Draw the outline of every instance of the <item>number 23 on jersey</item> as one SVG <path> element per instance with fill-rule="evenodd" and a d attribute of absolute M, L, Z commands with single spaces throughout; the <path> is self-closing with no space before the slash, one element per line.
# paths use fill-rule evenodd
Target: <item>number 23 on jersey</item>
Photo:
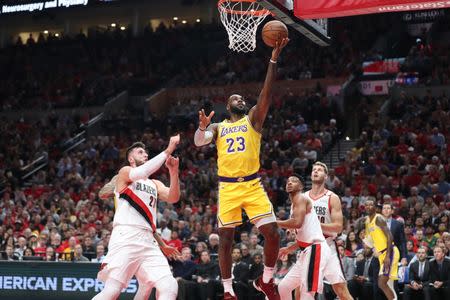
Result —
<path fill-rule="evenodd" d="M 241 152 L 245 151 L 245 140 L 243 137 L 239 137 L 239 136 L 235 138 L 227 138 L 226 140 L 227 146 L 228 144 L 227 153 Z"/>

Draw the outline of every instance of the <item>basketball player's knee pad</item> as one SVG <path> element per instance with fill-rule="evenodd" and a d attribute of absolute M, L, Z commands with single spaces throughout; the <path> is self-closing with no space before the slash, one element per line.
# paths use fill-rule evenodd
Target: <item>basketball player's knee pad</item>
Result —
<path fill-rule="evenodd" d="M 166 276 L 158 280 L 155 285 L 158 297 L 156 298 L 160 299 L 175 300 L 177 296 L 178 292 L 178 285 L 177 281 L 174 277 L 170 276 Z"/>

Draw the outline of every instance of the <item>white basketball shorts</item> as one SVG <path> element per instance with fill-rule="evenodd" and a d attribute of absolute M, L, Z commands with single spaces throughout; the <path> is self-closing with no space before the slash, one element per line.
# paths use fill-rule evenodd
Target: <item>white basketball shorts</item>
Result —
<path fill-rule="evenodd" d="M 330 248 L 325 241 L 307 247 L 299 253 L 297 261 L 280 283 L 278 288 L 284 292 L 282 293 L 289 293 L 300 285 L 301 299 L 309 295 L 316 293 L 322 293 L 323 287 L 323 276 L 325 269 L 329 264 L 330 252 Z"/>
<path fill-rule="evenodd" d="M 347 282 L 344 275 L 342 263 L 338 254 L 335 241 L 327 238 L 327 243 L 329 246 L 331 252 L 329 262 L 326 267 L 324 271 L 324 281 L 327 283 L 332 285 L 338 283 Z"/>
<path fill-rule="evenodd" d="M 166 276 L 172 276 L 172 274 L 167 259 L 161 251 L 151 231 L 133 226 L 120 225 L 114 227 L 108 247 L 108 252 L 103 262 L 97 277 L 100 281 L 105 282 L 110 278 L 114 279 L 122 283 L 123 288 L 127 287 L 130 280 L 135 275 L 140 284 L 148 284 L 153 285 L 160 279 Z"/>

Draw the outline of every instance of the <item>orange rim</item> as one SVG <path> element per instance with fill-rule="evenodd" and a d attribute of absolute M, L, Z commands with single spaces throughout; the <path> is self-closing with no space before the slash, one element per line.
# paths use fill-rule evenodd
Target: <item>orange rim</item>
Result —
<path fill-rule="evenodd" d="M 247 15 L 258 16 L 263 16 L 271 13 L 270 12 L 270 11 L 266 9 L 252 10 L 245 11 L 243 10 L 239 10 L 227 9 L 222 5 L 226 2 L 236 2 L 236 3 L 240 2 L 253 3 L 257 1 L 255 0 L 219 0 L 218 3 L 218 9 L 229 14 Z"/>

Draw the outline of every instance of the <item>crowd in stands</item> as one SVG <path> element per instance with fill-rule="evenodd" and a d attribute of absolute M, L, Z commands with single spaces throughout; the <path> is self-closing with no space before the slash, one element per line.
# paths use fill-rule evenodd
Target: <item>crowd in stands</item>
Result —
<path fill-rule="evenodd" d="M 141 93 L 154 91 L 163 84 L 169 86 L 225 85 L 234 83 L 261 81 L 267 69 L 267 60 L 270 50 L 259 39 L 257 50 L 250 54 L 241 54 L 229 51 L 226 46 L 228 39 L 222 24 L 215 22 L 211 24 L 197 23 L 193 25 L 173 23 L 169 28 L 163 24 L 153 29 L 147 26 L 141 35 L 133 37 L 130 29 L 124 30 L 110 28 L 104 31 L 92 30 L 87 37 L 82 31 L 75 36 L 47 34 L 41 33 L 37 37 L 32 35 L 24 41 L 19 37 L 14 45 L 0 49 L 0 98 L 2 110 L 45 109 L 64 107 L 84 107 L 104 104 L 107 98 L 125 89 L 131 89 Z M 354 24 L 344 22 L 339 25 L 340 33 L 331 47 L 312 47 L 312 42 L 293 29 L 290 34 L 291 44 L 286 49 L 279 64 L 279 79 L 290 79 L 337 77 L 347 76 L 349 72 L 348 64 L 358 56 L 360 51 L 350 30 Z M 356 39 L 360 40 L 364 37 L 359 34 Z"/>

